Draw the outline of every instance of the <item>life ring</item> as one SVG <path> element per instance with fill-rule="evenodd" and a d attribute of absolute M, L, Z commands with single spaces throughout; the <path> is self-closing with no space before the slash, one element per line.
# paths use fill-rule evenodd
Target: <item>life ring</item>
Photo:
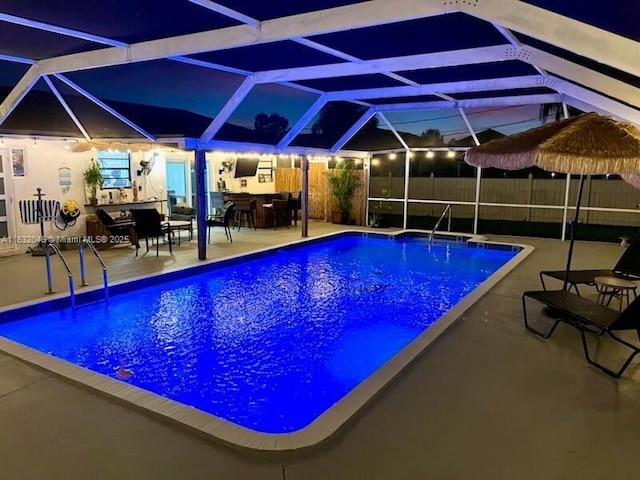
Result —
<path fill-rule="evenodd" d="M 73 221 L 78 218 L 81 212 L 80 207 L 78 202 L 74 200 L 68 200 L 63 203 L 60 213 L 61 217 L 65 223 L 69 223 Z"/>

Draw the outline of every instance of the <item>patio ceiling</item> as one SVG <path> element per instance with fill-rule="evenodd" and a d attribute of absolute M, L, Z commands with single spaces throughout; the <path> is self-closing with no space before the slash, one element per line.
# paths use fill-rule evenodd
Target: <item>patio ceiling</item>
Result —
<path fill-rule="evenodd" d="M 640 125 L 640 28 L 640 12 L 628 1 L 601 2 L 534 0 L 481 0 L 469 1 L 403 0 L 319 0 L 266 2 L 262 0 L 174 0 L 161 3 L 150 0 L 109 1 L 35 0 L 9 3 L 0 7 L 0 134 L 75 135 L 91 139 L 112 137 L 157 139 L 165 136 L 188 138 L 189 145 L 215 148 L 233 141 L 268 145 L 285 152 L 291 144 L 339 151 L 363 128 L 395 129 L 407 124 L 398 113 L 405 111 L 408 119 L 416 111 L 450 109 L 469 130 L 464 135 L 452 127 L 462 137 L 474 136 L 474 129 L 491 127 L 477 115 L 470 118 L 464 112 L 508 108 L 532 114 L 527 106 L 561 102 L 580 109 L 615 116 Z M 288 124 L 272 135 L 251 135 L 253 118 L 261 112 L 283 116 Z M 52 110 L 37 122 L 30 125 L 28 112 Z M 331 121 L 323 134 L 322 122 L 329 115 L 342 115 L 342 122 Z"/>

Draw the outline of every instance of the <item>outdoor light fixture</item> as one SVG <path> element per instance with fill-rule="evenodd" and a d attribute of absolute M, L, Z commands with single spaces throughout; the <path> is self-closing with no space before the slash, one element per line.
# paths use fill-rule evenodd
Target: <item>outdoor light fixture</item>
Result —
<path fill-rule="evenodd" d="M 38 147 L 37 140 L 35 137 L 33 140 L 33 147 L 36 148 Z"/>
<path fill-rule="evenodd" d="M 454 151 L 452 150 L 448 150 L 447 153 L 447 158 L 455 158 L 455 154 L 456 155 Z"/>
<path fill-rule="evenodd" d="M 429 150 L 426 154 L 426 158 L 431 159 L 433 159 L 435 155 L 433 151 Z"/>
<path fill-rule="evenodd" d="M 388 156 L 389 159 L 391 160 L 395 160 L 397 156 L 396 153 L 390 153 Z"/>
<path fill-rule="evenodd" d="M 67 138 L 66 140 L 65 138 L 64 143 L 64 148 L 67 150 L 71 149 L 70 148 Z"/>
<path fill-rule="evenodd" d="M 374 158 L 373 160 L 372 158 L 371 164 L 372 166 L 376 166 L 380 165 L 380 160 L 376 158 Z"/>
<path fill-rule="evenodd" d="M 555 178 L 556 174 L 555 172 L 552 172 L 551 175 L 552 178 Z"/>

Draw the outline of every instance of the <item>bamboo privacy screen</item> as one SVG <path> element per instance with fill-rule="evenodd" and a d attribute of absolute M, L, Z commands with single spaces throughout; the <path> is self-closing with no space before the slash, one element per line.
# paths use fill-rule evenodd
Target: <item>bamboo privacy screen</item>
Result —
<path fill-rule="evenodd" d="M 327 177 L 328 168 L 324 163 L 309 163 L 309 218 L 325 221 L 331 221 L 331 212 L 335 207 L 335 201 L 330 192 Z M 359 180 L 352 199 L 352 209 L 350 213 L 351 219 L 355 221 L 355 225 L 365 225 L 364 219 L 366 200 L 366 179 L 364 170 L 355 170 Z M 275 191 L 291 191 L 296 195 L 301 189 L 301 168 L 276 168 L 275 173 Z"/>

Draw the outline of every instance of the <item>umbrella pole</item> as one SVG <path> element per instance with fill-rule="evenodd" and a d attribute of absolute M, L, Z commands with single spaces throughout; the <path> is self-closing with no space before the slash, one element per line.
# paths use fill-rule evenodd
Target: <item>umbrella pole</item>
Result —
<path fill-rule="evenodd" d="M 564 284 L 563 289 L 567 290 L 569 274 L 571 267 L 571 263 L 573 252 L 574 247 L 575 237 L 579 216 L 581 202 L 584 186 L 585 180 L 585 176 L 581 174 L 576 204 L 575 217 L 570 229 L 570 241 L 567 259 Z"/>

